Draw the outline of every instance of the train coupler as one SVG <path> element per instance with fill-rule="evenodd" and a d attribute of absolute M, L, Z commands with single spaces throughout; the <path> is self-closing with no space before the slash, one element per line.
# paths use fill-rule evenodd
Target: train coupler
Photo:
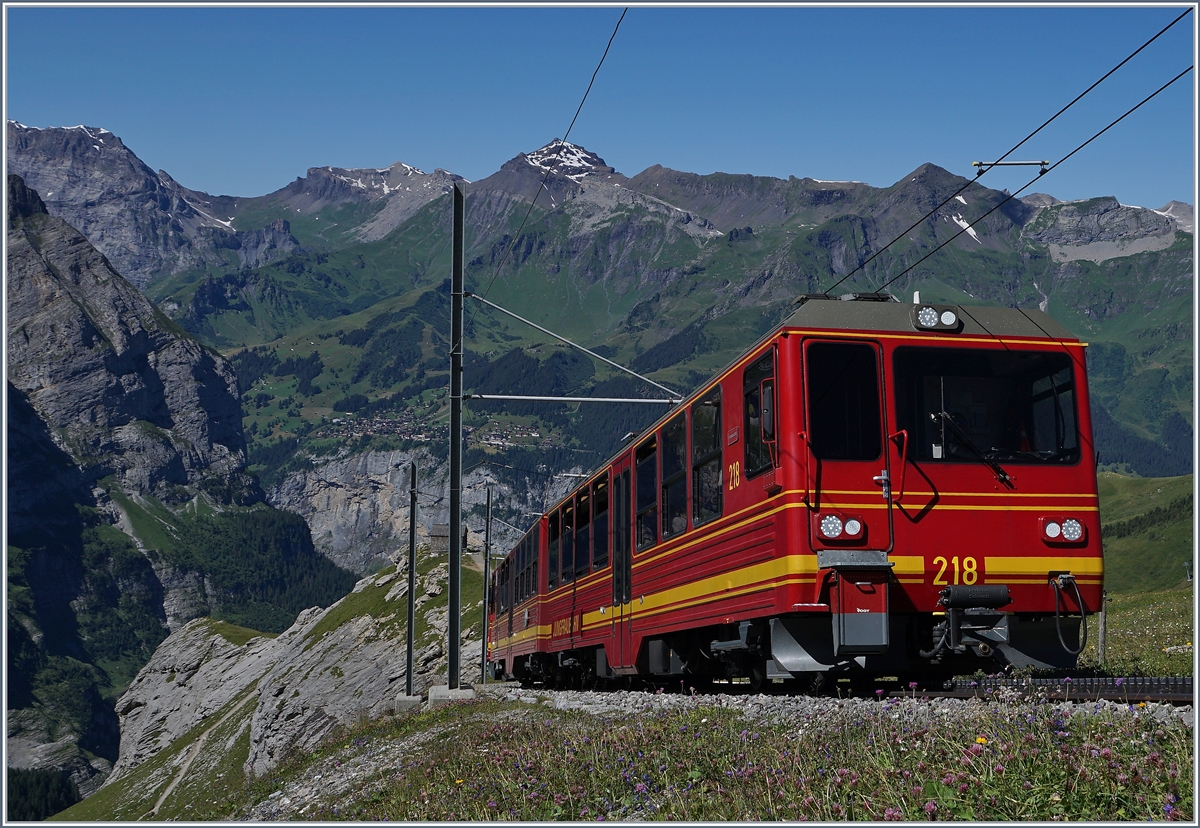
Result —
<path fill-rule="evenodd" d="M 934 647 L 928 651 L 919 651 L 920 657 L 938 660 L 947 653 L 964 654 L 971 650 L 984 657 L 990 656 L 997 645 L 1009 643 L 1008 616 L 999 609 L 1012 601 L 1007 585 L 967 586 L 950 586 L 941 591 L 938 603 L 945 608 L 945 617 L 933 630 Z"/>

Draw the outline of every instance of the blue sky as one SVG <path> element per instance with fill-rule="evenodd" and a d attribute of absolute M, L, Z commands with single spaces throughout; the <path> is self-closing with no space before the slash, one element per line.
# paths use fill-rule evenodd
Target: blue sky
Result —
<path fill-rule="evenodd" d="M 116 133 L 144 161 L 189 187 L 215 194 L 256 196 L 285 186 L 312 166 L 381 167 L 399 160 L 428 171 L 441 167 L 477 181 L 514 156 L 564 136 L 623 7 L 331 7 L 67 8 L 6 6 L 6 116 L 31 126 L 97 125 Z M 570 137 L 630 177 L 654 164 L 697 173 L 725 172 L 857 181 L 887 187 L 926 161 L 970 177 L 972 161 L 996 159 L 1176 17 L 1184 5 L 1131 7 L 913 7 L 630 8 Z M 1030 188 L 1065 200 L 1112 194 L 1127 204 L 1156 208 L 1173 199 L 1195 203 L 1195 71 Z M 1194 12 L 1011 157 L 1057 161 L 1194 61 L 1196 16 Z M 981 183 L 1016 191 L 1036 173 L 1021 169 L 990 171 Z"/>

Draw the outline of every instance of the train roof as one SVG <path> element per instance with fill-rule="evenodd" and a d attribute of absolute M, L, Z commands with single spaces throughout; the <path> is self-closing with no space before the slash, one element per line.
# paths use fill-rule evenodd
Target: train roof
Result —
<path fill-rule="evenodd" d="M 908 333 L 918 330 L 914 314 L 922 307 L 953 310 L 959 318 L 958 332 L 965 335 L 1026 338 L 1074 341 L 1078 338 L 1042 311 L 1017 308 L 966 306 L 930 302 L 912 303 L 900 302 L 885 294 L 847 294 L 844 298 L 817 294 L 801 297 L 800 306 L 783 324 L 784 328 L 869 330 Z"/>

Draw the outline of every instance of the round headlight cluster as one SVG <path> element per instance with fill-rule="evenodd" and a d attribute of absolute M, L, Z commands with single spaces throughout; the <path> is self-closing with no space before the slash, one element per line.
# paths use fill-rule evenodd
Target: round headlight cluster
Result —
<path fill-rule="evenodd" d="M 919 305 L 913 307 L 911 319 L 913 326 L 920 330 L 953 332 L 958 330 L 961 322 L 956 309 L 952 307 L 932 305 Z"/>
<path fill-rule="evenodd" d="M 1081 541 L 1085 534 L 1085 529 L 1081 521 L 1075 518 L 1068 518 L 1055 517 L 1042 519 L 1042 530 L 1045 540 L 1072 543 Z"/>
<path fill-rule="evenodd" d="M 849 535 L 857 535 L 861 533 L 862 529 L 862 523 L 857 519 L 851 518 L 845 522 L 845 532 Z"/>
<path fill-rule="evenodd" d="M 825 515 L 820 522 L 820 529 L 822 534 L 827 538 L 833 539 L 838 537 L 842 534 L 844 526 L 842 520 L 834 515 Z"/>

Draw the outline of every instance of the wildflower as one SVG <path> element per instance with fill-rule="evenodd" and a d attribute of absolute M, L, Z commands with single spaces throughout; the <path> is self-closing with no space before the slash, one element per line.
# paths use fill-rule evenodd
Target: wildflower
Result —
<path fill-rule="evenodd" d="M 1006 768 L 1001 764 L 996 764 L 993 769 L 993 773 L 998 774 L 1003 774 Z"/>
<path fill-rule="evenodd" d="M 903 814 L 899 809 L 891 807 L 887 807 L 882 818 L 886 821 L 894 821 L 903 819 Z M 1169 807 L 1169 805 L 1165 807 Z"/>
<path fill-rule="evenodd" d="M 988 744 L 988 739 L 983 736 L 979 736 L 975 738 L 975 743 L 979 745 L 984 745 Z"/>
<path fill-rule="evenodd" d="M 937 812 L 938 807 L 936 802 L 931 800 L 926 802 L 924 806 L 924 810 L 926 814 L 931 815 Z"/>

